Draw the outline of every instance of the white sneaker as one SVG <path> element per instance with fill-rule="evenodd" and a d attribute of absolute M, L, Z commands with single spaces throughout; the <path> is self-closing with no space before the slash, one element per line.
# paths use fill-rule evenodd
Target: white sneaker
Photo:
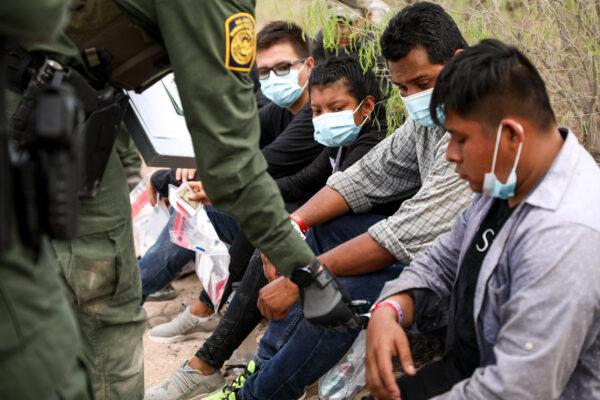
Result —
<path fill-rule="evenodd" d="M 192 314 L 189 305 L 186 309 L 169 322 L 158 325 L 148 331 L 148 337 L 155 341 L 165 343 L 172 343 L 184 341 L 202 337 L 211 332 L 218 326 L 219 318 L 215 313 L 208 317 L 198 317 Z"/>
<path fill-rule="evenodd" d="M 197 398 L 201 395 L 204 395 L 215 391 L 224 385 L 225 381 L 219 370 L 210 375 L 203 375 L 188 365 L 186 360 L 183 364 L 161 383 L 145 391 L 144 400 L 188 400 Z"/>

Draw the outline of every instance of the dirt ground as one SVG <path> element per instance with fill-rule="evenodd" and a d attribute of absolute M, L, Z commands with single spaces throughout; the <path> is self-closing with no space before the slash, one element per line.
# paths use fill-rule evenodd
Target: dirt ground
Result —
<path fill-rule="evenodd" d="M 148 388 L 159 383 L 186 360 L 192 356 L 210 334 L 208 332 L 204 338 L 171 344 L 161 343 L 150 340 L 146 333 L 143 340 L 144 348 L 145 387 Z M 202 288 L 201 284 L 193 273 L 181 279 L 176 280 L 172 285 L 178 290 L 178 297 L 174 300 L 162 302 L 148 302 L 144 305 L 148 318 L 148 326 L 146 330 L 159 324 L 169 321 L 179 313 L 185 309 L 186 305 L 191 305 L 197 297 Z M 264 331 L 264 327 L 259 326 L 233 355 L 231 359 L 224 364 L 246 364 L 252 357 L 256 350 L 258 342 L 258 332 Z M 235 374 L 228 372 L 225 377 L 233 378 Z"/>
<path fill-rule="evenodd" d="M 160 343 L 149 340 L 145 333 L 143 341 L 144 347 L 145 388 L 147 388 L 155 385 L 159 383 L 186 360 L 194 354 L 196 350 L 202 343 L 195 340 L 171 344 Z M 147 314 L 149 328 L 170 320 L 186 307 L 182 303 L 191 304 L 196 299 L 202 286 L 195 275 L 190 275 L 182 279 L 177 280 L 172 284 L 179 292 L 178 297 L 174 300 L 163 302 L 145 302 L 144 307 Z"/>

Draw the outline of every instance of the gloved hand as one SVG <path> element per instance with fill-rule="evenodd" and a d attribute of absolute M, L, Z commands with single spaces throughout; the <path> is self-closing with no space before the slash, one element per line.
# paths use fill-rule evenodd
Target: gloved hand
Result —
<path fill-rule="evenodd" d="M 315 260 L 311 265 L 296 271 L 292 275 L 292 279 L 301 289 L 301 301 L 304 317 L 306 320 L 315 325 L 330 329 L 341 331 L 345 331 L 349 329 L 361 329 L 362 322 L 357 314 L 352 310 L 351 299 L 335 276 L 326 266 Z M 294 278 L 304 273 L 304 278 L 294 280 Z"/>

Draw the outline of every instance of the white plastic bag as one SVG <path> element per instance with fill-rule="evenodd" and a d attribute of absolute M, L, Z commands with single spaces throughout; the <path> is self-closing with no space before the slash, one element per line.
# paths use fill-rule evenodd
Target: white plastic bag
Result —
<path fill-rule="evenodd" d="M 362 330 L 352 346 L 340 361 L 329 371 L 319 379 L 318 387 L 319 399 L 324 400 L 338 400 L 350 398 L 354 394 L 358 392 L 365 384 L 365 365 L 364 361 L 365 355 L 365 345 L 366 331 Z"/>
<path fill-rule="evenodd" d="M 167 223 L 169 219 L 169 214 L 167 209 L 162 202 L 158 202 L 157 206 L 153 207 L 150 205 L 145 188 L 146 183 L 142 180 L 130 193 L 130 200 L 132 211 L 132 215 L 134 242 L 136 256 L 142 257 L 146 252 L 156 241 L 160 233 Z"/>
<path fill-rule="evenodd" d="M 230 258 L 227 246 L 219 238 L 203 206 L 201 206 L 196 210 L 196 214 L 190 217 L 185 217 L 176 209 L 177 213 L 169 230 L 171 241 L 176 244 L 194 251 L 198 253 L 196 259 L 196 272 L 198 276 L 216 309 L 221 301 L 226 283 L 229 276 L 229 266 Z M 170 186 L 169 197 L 171 198 L 176 192 L 177 188 Z"/>
<path fill-rule="evenodd" d="M 227 246 L 219 238 L 204 208 L 202 207 L 197 210 L 196 216 L 190 217 L 186 217 L 176 211 L 176 214 L 169 229 L 170 238 L 172 242 L 182 247 L 201 253 L 205 253 L 211 255 L 219 255 L 228 254 Z"/>
<path fill-rule="evenodd" d="M 224 254 L 216 254 L 198 253 L 196 256 L 196 273 L 213 304 L 217 311 L 223 298 L 223 293 L 229 277 L 229 268 L 230 257 L 228 253 Z"/>

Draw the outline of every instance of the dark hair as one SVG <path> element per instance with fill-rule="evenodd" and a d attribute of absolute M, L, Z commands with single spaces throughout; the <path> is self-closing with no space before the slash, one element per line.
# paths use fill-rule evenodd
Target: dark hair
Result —
<path fill-rule="evenodd" d="M 263 50 L 280 43 L 289 43 L 294 49 L 302 59 L 310 56 L 308 44 L 303 35 L 302 29 L 297 25 L 293 23 L 284 21 L 273 21 L 264 26 L 257 34 L 257 51 Z"/>
<path fill-rule="evenodd" d="M 454 112 L 461 116 L 476 115 L 478 119 L 488 124 L 491 129 L 495 129 L 503 117 L 510 113 L 525 117 L 541 129 L 546 129 L 556 121 L 543 80 L 534 66 L 518 49 L 494 39 L 487 39 L 466 50 L 448 63 L 437 78 L 430 105 L 430 111 L 435 122 L 439 124 L 435 110 L 441 107 L 449 112 Z"/>
<path fill-rule="evenodd" d="M 414 48 L 423 47 L 427 52 L 429 61 L 433 64 L 444 64 L 453 57 L 454 51 L 466 48 L 467 44 L 459 29 L 453 19 L 438 5 L 426 2 L 422 2 L 407 6 L 391 19 L 381 38 L 382 54 L 386 60 L 395 62 L 403 58 Z"/>
<path fill-rule="evenodd" d="M 355 57 L 346 55 L 342 56 L 334 56 L 323 62 L 317 65 L 312 69 L 309 81 L 309 92 L 315 87 L 326 87 L 340 81 L 345 85 L 350 95 L 360 102 L 366 97 L 370 95 L 374 97 L 376 103 L 381 101 L 382 97 L 380 83 L 372 70 L 363 71 L 359 61 Z"/>

